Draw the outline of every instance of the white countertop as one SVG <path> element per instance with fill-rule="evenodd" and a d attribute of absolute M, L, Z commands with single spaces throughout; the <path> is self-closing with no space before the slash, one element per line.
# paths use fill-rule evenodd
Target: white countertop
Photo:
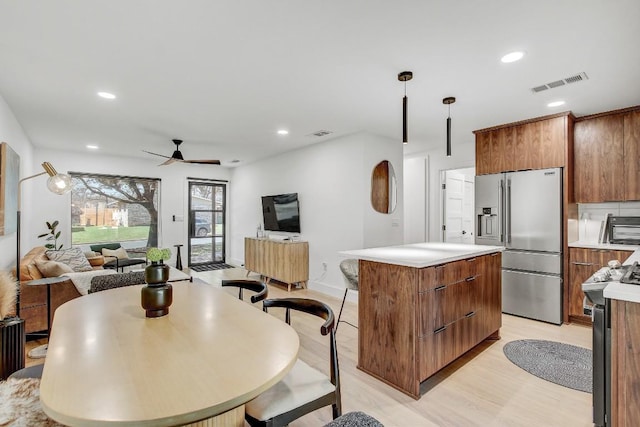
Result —
<path fill-rule="evenodd" d="M 625 284 L 615 281 L 608 284 L 604 290 L 603 294 L 605 298 L 613 299 L 631 302 L 640 303 L 640 285 Z M 636 261 L 640 261 L 640 250 L 636 250 L 631 256 L 624 261 L 623 265 L 629 265 Z"/>
<path fill-rule="evenodd" d="M 589 241 L 576 241 L 568 244 L 569 247 L 588 248 L 600 249 L 619 250 L 623 250 L 634 251 L 640 249 L 640 246 L 636 245 L 612 244 L 607 243 L 607 244 L 600 243 Z"/>
<path fill-rule="evenodd" d="M 340 255 L 364 260 L 377 262 L 418 268 L 422 268 L 431 266 L 488 254 L 503 251 L 503 247 L 497 246 L 432 242 L 420 243 L 396 246 L 383 247 L 344 251 L 339 252 Z"/>

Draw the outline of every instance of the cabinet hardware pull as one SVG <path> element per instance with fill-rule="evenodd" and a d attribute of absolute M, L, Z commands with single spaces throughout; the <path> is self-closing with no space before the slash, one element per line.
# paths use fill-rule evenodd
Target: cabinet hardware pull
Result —
<path fill-rule="evenodd" d="M 447 328 L 446 324 L 445 326 L 443 326 L 434 330 L 434 335 L 442 332 Z"/>
<path fill-rule="evenodd" d="M 472 276 L 465 279 L 468 282 L 474 281 L 476 277 L 477 276 Z"/>
<path fill-rule="evenodd" d="M 497 256 L 500 254 L 498 253 L 494 253 L 489 256 L 493 257 Z"/>
<path fill-rule="evenodd" d="M 571 263 L 575 265 L 586 266 L 590 266 L 594 265 L 593 263 L 583 262 L 573 262 Z"/>
<path fill-rule="evenodd" d="M 476 258 L 471 258 L 466 260 L 468 262 L 475 262 L 476 260 Z"/>
<path fill-rule="evenodd" d="M 446 285 L 441 285 L 437 287 L 433 290 L 435 291 L 438 291 L 442 290 L 446 288 Z"/>
<path fill-rule="evenodd" d="M 466 318 L 469 318 L 475 315 L 476 314 L 475 311 L 472 311 L 465 315 Z"/>

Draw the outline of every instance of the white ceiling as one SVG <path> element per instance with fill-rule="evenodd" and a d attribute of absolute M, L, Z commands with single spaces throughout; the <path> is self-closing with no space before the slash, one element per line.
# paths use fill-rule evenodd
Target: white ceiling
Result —
<path fill-rule="evenodd" d="M 117 0 L 105 1 L 57 0 L 1 0 L 0 5 L 0 91 L 35 146 L 84 152 L 86 144 L 98 144 L 102 153 L 152 158 L 141 150 L 171 155 L 173 137 L 186 140 L 181 148 L 185 158 L 251 161 L 353 132 L 366 131 L 401 140 L 401 101 L 405 88 L 396 75 L 403 70 L 413 71 L 415 77 L 406 84 L 409 101 L 409 154 L 444 146 L 447 109 L 441 99 L 454 95 L 458 100 L 452 107 L 454 156 L 457 144 L 473 141 L 472 130 L 568 110 L 579 116 L 640 104 L 640 0 L 549 0 L 527 1 L 501 0 L 392 0 L 235 0 L 221 1 Z M 534 94 L 530 88 L 586 71 L 586 81 Z M 513 50 L 525 50 L 525 59 L 511 64 L 500 63 L 500 56 Z M 114 92 L 119 97 L 111 102 L 95 96 L 98 90 Z M 322 139 L 308 135 L 321 129 L 334 132 Z M 556 99 L 566 100 L 566 105 L 553 109 L 545 105 Z M 276 135 L 278 128 L 289 129 L 289 136 Z"/>

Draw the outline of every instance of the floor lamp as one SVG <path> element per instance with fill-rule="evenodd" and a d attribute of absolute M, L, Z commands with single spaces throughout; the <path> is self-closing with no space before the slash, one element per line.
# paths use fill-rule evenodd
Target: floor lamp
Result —
<path fill-rule="evenodd" d="M 24 181 L 43 175 L 48 174 L 49 176 L 47 183 L 47 186 L 50 191 L 56 194 L 61 195 L 67 193 L 71 188 L 71 180 L 69 176 L 65 174 L 59 174 L 48 161 L 41 164 L 45 172 L 40 173 L 20 179 L 18 183 L 17 204 L 17 243 L 16 247 L 17 251 L 16 273 L 17 285 L 16 308 L 16 316 L 20 317 L 20 262 L 21 258 L 20 249 L 21 211 L 21 186 Z"/>

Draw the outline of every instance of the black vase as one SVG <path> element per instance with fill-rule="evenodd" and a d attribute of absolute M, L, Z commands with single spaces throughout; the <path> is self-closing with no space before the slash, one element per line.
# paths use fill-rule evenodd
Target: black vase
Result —
<path fill-rule="evenodd" d="M 141 293 L 141 304 L 145 311 L 145 316 L 151 318 L 165 316 L 169 311 L 169 307 L 172 303 L 172 286 L 166 283 L 169 277 L 169 265 L 157 264 L 153 263 L 145 268 L 145 280 L 147 285 L 142 288 Z"/>

